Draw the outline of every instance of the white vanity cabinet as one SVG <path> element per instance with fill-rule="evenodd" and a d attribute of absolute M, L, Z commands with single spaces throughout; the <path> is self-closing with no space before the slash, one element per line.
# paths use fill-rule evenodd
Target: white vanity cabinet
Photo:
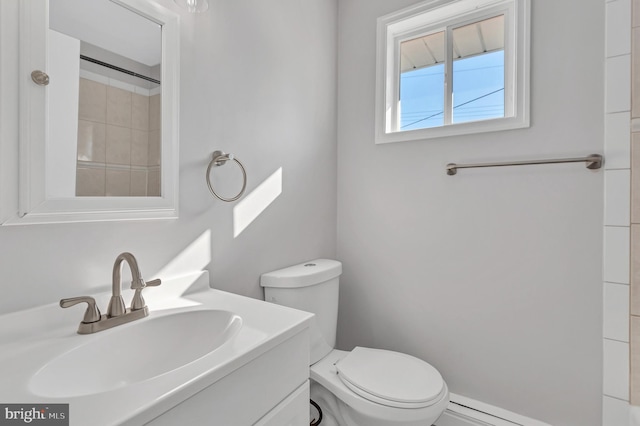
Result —
<path fill-rule="evenodd" d="M 197 425 L 228 426 L 300 426 L 309 424 L 309 346 L 308 327 L 304 330 L 238 368 L 220 380 L 146 424 L 152 426 Z"/>

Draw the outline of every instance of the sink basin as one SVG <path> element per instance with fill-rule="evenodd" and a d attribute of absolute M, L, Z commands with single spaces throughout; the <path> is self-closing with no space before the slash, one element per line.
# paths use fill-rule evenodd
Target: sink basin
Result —
<path fill-rule="evenodd" d="M 90 395 L 110 391 L 121 387 L 153 378 L 184 366 L 205 356 L 218 348 L 237 334 L 242 325 L 242 318 L 226 310 L 194 310 L 178 312 L 161 316 L 153 316 L 105 331 L 87 336 L 73 336 L 78 339 L 88 339 L 89 341 L 55 357 L 33 375 L 29 384 L 30 391 L 39 396 L 60 398 Z"/>
<path fill-rule="evenodd" d="M 134 426 L 150 424 L 177 425 L 205 424 L 215 412 L 215 425 L 255 425 L 292 393 L 297 386 L 305 386 L 308 378 L 308 330 L 313 318 L 312 314 L 211 288 L 208 271 L 198 271 L 174 277 L 163 277 L 163 284 L 144 296 L 150 312 L 148 317 L 92 334 L 76 335 L 81 310 L 62 310 L 57 302 L 0 316 L 0 399 L 3 403 L 70 404 L 69 426 Z M 111 291 L 91 295 L 100 306 L 106 306 L 111 296 Z M 308 418 L 308 404 L 304 397 L 300 399 L 301 418 Z M 300 424 L 283 420 L 278 411 L 277 417 L 269 419 L 269 424 Z M 134 291 L 127 290 L 126 301 Z"/>

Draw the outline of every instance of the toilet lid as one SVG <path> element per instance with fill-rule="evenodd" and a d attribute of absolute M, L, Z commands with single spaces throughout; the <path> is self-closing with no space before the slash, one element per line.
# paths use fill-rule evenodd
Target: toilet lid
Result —
<path fill-rule="evenodd" d="M 406 354 L 385 350 L 357 347 L 344 358 L 336 364 L 338 375 L 345 385 L 362 397 L 389 406 L 405 408 L 420 408 L 430 405 L 439 398 L 443 391 L 444 382 L 439 372 L 431 365 L 417 358 Z"/>

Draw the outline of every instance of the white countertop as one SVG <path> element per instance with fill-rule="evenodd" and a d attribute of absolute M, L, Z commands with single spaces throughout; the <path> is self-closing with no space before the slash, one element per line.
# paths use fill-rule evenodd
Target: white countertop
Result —
<path fill-rule="evenodd" d="M 144 296 L 150 311 L 149 317 L 107 330 L 88 335 L 78 335 L 76 331 L 86 306 L 63 309 L 54 304 L 0 316 L 0 403 L 70 403 L 70 426 L 101 425 L 140 425 L 149 421 L 308 327 L 312 314 L 209 288 L 207 271 L 186 276 L 163 280 L 162 286 L 145 289 Z M 123 327 L 135 327 L 136 323 L 177 312 L 200 309 L 215 309 L 229 311 L 243 318 L 241 329 L 228 341 L 210 353 L 177 369 L 149 379 L 129 384 L 104 392 L 72 397 L 45 397 L 37 394 L 30 387 L 31 378 L 50 361 L 64 353 Z M 118 350 L 131 352 L 131 363 L 153 363 L 153 359 L 136 359 L 136 347 L 123 347 Z M 105 311 L 110 294 L 94 295 L 101 310 Z M 86 360 L 98 369 L 109 360 L 105 359 Z M 171 342 L 167 342 L 168 353 L 158 353 L 157 357 L 170 356 Z M 131 300 L 131 291 L 123 292 L 126 304 Z M 78 295 L 60 295 L 65 297 Z"/>

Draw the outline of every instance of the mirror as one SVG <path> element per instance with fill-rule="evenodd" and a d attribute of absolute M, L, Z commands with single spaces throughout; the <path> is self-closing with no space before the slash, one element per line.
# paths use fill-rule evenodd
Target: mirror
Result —
<path fill-rule="evenodd" d="M 49 196 L 160 196 L 160 144 L 161 66 L 162 26 L 135 12 L 109 0 L 49 0 L 49 74 L 54 83 L 49 88 L 48 108 L 50 112 L 49 139 L 58 159 L 59 169 L 52 168 L 47 179 Z M 64 160 L 72 158 L 74 148 L 77 155 L 75 169 Z"/>
<path fill-rule="evenodd" d="M 21 3 L 21 112 L 19 214 L 4 224 L 14 224 L 133 219 L 177 218 L 178 88 L 179 52 L 178 15 L 153 2 L 142 0 L 31 0 Z M 39 84 L 30 75 L 40 69 L 49 76 L 49 84 Z"/>

